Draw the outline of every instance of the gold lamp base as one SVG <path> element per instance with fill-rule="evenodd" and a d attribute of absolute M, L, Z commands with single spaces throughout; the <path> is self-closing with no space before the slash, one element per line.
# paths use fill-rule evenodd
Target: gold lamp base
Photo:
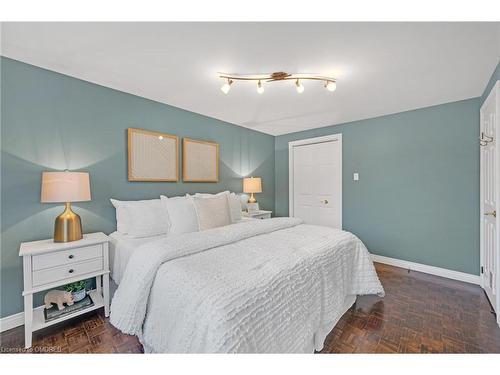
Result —
<path fill-rule="evenodd" d="M 248 203 L 256 203 L 257 201 L 255 197 L 254 198 L 254 193 L 251 193 L 251 195 L 249 199 L 248 198 Z"/>
<path fill-rule="evenodd" d="M 54 242 L 67 242 L 76 241 L 82 239 L 82 229 L 80 216 L 71 210 L 71 203 L 68 202 L 63 213 L 58 216 L 55 221 L 54 236 Z"/>

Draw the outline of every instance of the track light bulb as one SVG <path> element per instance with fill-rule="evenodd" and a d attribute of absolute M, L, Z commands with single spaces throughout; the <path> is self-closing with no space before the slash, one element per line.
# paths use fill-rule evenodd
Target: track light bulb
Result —
<path fill-rule="evenodd" d="M 325 86 L 325 87 L 327 90 L 332 92 L 336 90 L 336 83 L 333 81 L 327 81 L 326 85 Z"/>
<path fill-rule="evenodd" d="M 260 94 L 262 94 L 264 92 L 264 88 L 260 80 L 258 82 L 257 92 Z"/>
<path fill-rule="evenodd" d="M 230 79 L 228 79 L 228 81 L 221 87 L 221 91 L 225 94 L 228 94 L 229 90 L 230 92 L 231 84 L 234 82 Z"/>
<path fill-rule="evenodd" d="M 298 93 L 303 93 L 304 91 L 304 87 L 297 78 L 295 85 L 296 83 L 296 89 Z"/>

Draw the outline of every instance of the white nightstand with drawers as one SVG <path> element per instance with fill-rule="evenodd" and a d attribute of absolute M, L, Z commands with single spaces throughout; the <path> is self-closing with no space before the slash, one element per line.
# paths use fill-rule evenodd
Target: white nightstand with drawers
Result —
<path fill-rule="evenodd" d="M 243 211 L 242 213 L 242 217 L 244 217 L 256 219 L 270 219 L 271 217 L 272 211 L 260 210 L 259 211 L 251 212 Z"/>
<path fill-rule="evenodd" d="M 109 316 L 109 261 L 108 236 L 101 232 L 84 235 L 82 240 L 63 243 L 54 243 L 53 239 L 21 243 L 19 255 L 23 257 L 24 298 L 25 348 L 31 347 L 33 332 L 104 306 L 105 316 Z M 45 322 L 44 307 L 33 308 L 33 294 L 58 287 L 73 282 L 96 277 L 96 289 L 89 292 L 95 305 L 89 307 L 47 322 Z"/>

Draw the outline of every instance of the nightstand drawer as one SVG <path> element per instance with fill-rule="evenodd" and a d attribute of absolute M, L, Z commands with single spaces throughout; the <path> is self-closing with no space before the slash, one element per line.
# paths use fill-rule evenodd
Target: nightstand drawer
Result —
<path fill-rule="evenodd" d="M 254 219 L 267 219 L 271 218 L 271 215 L 269 214 L 260 214 L 252 216 Z"/>
<path fill-rule="evenodd" d="M 103 259 L 102 257 L 83 262 L 71 264 L 61 267 L 49 268 L 33 272 L 32 276 L 33 280 L 33 286 L 37 286 L 69 278 L 72 278 L 76 276 L 99 271 L 103 269 Z"/>
<path fill-rule="evenodd" d="M 34 255 L 32 258 L 33 271 L 49 268 L 58 267 L 95 258 L 102 257 L 102 245 L 98 245 L 83 247 L 55 252 L 39 255 Z"/>

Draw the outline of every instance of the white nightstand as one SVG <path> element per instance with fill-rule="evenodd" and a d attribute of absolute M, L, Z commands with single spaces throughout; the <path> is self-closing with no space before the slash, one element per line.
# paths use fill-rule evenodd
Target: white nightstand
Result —
<path fill-rule="evenodd" d="M 270 219 L 271 217 L 272 211 L 260 210 L 255 212 L 249 212 L 251 213 L 244 211 L 242 213 L 242 217 L 246 217 L 256 219 Z"/>
<path fill-rule="evenodd" d="M 94 233 L 84 235 L 82 240 L 64 243 L 55 243 L 52 239 L 46 240 L 21 243 L 19 255 L 23 257 L 24 299 L 25 334 L 25 348 L 31 347 L 33 332 L 104 306 L 105 316 L 109 316 L 109 269 L 108 236 L 103 233 Z M 50 321 L 45 323 L 44 306 L 33 309 L 33 294 L 39 292 L 55 288 L 73 282 L 96 277 L 96 289 L 89 292 L 95 305 L 89 307 Z"/>

